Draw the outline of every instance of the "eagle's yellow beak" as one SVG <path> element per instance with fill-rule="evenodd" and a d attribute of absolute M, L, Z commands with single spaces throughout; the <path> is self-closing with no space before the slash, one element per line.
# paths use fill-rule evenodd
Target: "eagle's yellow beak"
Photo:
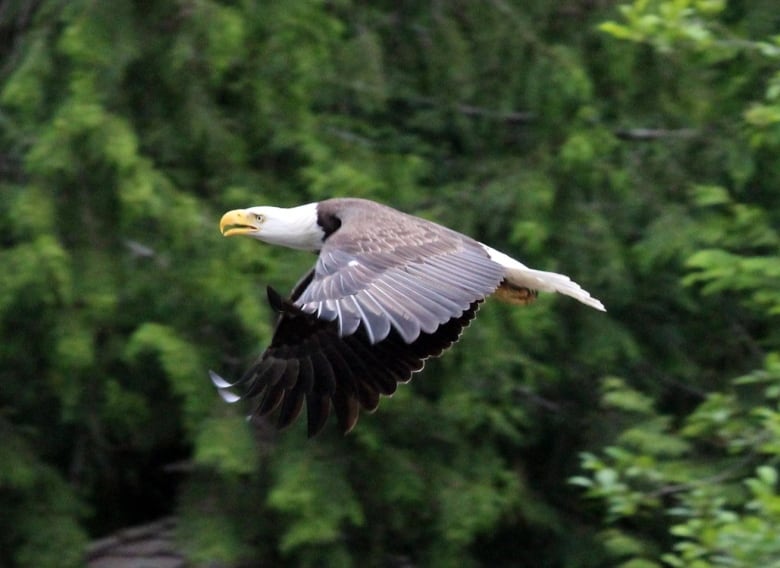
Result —
<path fill-rule="evenodd" d="M 238 209 L 226 212 L 222 217 L 219 225 L 221 233 L 226 237 L 230 236 L 254 233 L 260 230 L 259 224 L 257 216 L 245 210 Z"/>

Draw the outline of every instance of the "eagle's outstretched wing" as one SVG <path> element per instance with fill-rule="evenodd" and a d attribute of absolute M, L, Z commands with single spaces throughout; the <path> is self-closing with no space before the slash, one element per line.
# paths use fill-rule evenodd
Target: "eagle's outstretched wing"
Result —
<path fill-rule="evenodd" d="M 439 355 L 458 339 L 463 329 L 474 317 L 481 301 L 475 301 L 457 316 L 451 318 L 431 333 L 421 332 L 413 342 L 407 343 L 395 329 L 391 329 L 384 340 L 372 344 L 362 326 L 346 337 L 340 336 L 336 322 L 324 320 L 304 311 L 269 288 L 269 302 L 279 314 L 272 342 L 257 362 L 235 383 L 228 383 L 212 372 L 212 380 L 222 391 L 235 387 L 246 388 L 241 397 L 258 400 L 252 413 L 263 417 L 279 407 L 277 426 L 283 428 L 294 422 L 306 403 L 309 436 L 313 436 L 323 428 L 332 407 L 344 432 L 350 431 L 357 422 L 360 410 L 373 411 L 378 405 L 380 396 L 394 393 L 399 382 L 407 382 L 414 372 L 421 370 L 427 358 Z"/>
<path fill-rule="evenodd" d="M 330 209 L 327 201 L 320 204 L 320 215 L 333 215 L 338 228 L 324 241 L 311 279 L 295 300 L 296 305 L 320 319 L 337 322 L 339 336 L 346 337 L 354 334 L 361 325 L 370 343 L 379 343 L 395 330 L 406 343 L 412 343 L 421 333 L 432 334 L 442 325 L 459 316 L 474 302 L 481 300 L 495 291 L 504 278 L 504 268 L 490 258 L 483 244 L 444 227 L 375 203 L 361 207 L 359 215 L 351 216 L 347 200 L 336 200 L 341 207 Z M 373 219 L 381 215 L 383 226 L 373 226 Z"/>

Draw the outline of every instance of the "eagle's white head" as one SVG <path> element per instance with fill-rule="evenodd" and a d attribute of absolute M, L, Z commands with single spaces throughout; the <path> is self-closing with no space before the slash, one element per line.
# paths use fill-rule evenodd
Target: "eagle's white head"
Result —
<path fill-rule="evenodd" d="M 322 242 L 325 235 L 317 220 L 317 202 L 291 208 L 281 208 L 269 206 L 259 206 L 229 211 L 222 216 L 220 223 L 220 230 L 224 236 L 246 235 L 268 243 L 301 250 L 318 251 L 322 246 Z"/>

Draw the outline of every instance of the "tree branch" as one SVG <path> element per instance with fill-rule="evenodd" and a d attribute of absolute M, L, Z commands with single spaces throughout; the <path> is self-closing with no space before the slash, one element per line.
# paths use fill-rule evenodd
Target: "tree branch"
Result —
<path fill-rule="evenodd" d="M 665 138 L 692 138 L 698 134 L 698 130 L 690 128 L 674 129 L 650 128 L 632 128 L 628 129 L 617 129 L 613 132 L 617 137 L 624 140 L 645 141 L 650 141 Z"/>

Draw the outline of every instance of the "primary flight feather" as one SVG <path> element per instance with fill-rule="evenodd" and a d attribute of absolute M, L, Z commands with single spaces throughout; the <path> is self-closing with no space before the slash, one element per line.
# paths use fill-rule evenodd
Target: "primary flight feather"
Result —
<path fill-rule="evenodd" d="M 531 303 L 539 290 L 562 293 L 603 312 L 605 306 L 565 275 L 531 269 L 501 252 L 446 227 L 365 199 L 337 198 L 287 209 L 267 206 L 229 211 L 221 218 L 220 229 L 224 236 L 245 235 L 273 244 L 320 253 L 314 267 L 294 288 L 288 300 L 268 287 L 269 302 L 278 315 L 272 343 L 241 379 L 231 384 L 212 371 L 210 376 L 225 400 L 252 399 L 258 401 L 252 413 L 262 416 L 278 409 L 277 425 L 281 428 L 293 422 L 306 404 L 309 437 L 323 429 L 332 408 L 344 433 L 355 427 L 360 409 L 374 411 L 381 395 L 391 395 L 399 383 L 409 381 L 413 373 L 422 370 L 426 358 L 438 356 L 458 339 L 462 331 L 475 316 L 480 303 L 491 294 L 514 304 Z M 245 388 L 241 396 L 233 394 L 232 387 Z"/>

